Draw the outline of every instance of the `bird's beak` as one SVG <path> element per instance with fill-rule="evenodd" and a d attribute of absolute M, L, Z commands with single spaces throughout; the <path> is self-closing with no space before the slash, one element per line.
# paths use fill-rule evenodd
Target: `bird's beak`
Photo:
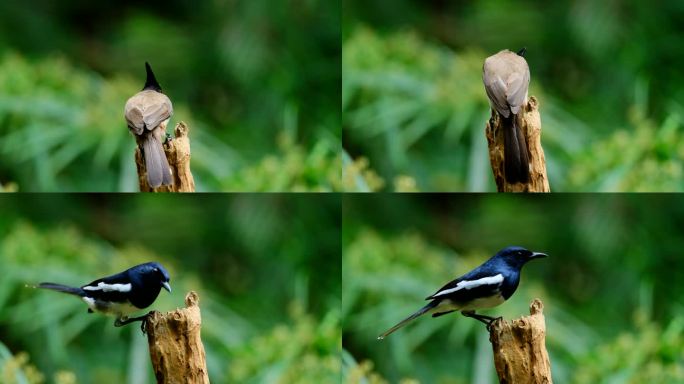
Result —
<path fill-rule="evenodd" d="M 168 282 L 163 282 L 162 284 L 163 288 L 167 290 L 170 294 L 172 291 L 170 285 Z"/>
<path fill-rule="evenodd" d="M 529 259 L 542 258 L 548 257 L 548 255 L 544 253 L 538 252 L 533 252 Z"/>

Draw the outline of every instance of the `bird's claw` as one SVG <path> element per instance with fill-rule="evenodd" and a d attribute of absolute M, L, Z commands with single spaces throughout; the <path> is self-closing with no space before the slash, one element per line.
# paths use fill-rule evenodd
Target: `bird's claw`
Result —
<path fill-rule="evenodd" d="M 500 316 L 489 321 L 486 325 L 486 327 L 487 331 L 491 333 L 491 328 L 494 322 L 501 321 L 504 319 L 502 318 L 504 317 Z"/>
<path fill-rule="evenodd" d="M 147 317 L 147 315 L 145 318 L 141 320 L 141 331 L 144 336 L 146 333 Z"/>
<path fill-rule="evenodd" d="M 144 336 L 146 333 L 146 327 L 148 319 L 148 317 L 155 311 L 151 311 L 145 315 L 133 318 L 124 318 L 122 321 L 122 318 L 117 318 L 115 321 L 114 326 L 116 327 L 120 327 L 136 321 L 140 321 L 142 323 L 141 324 L 140 328 Z"/>

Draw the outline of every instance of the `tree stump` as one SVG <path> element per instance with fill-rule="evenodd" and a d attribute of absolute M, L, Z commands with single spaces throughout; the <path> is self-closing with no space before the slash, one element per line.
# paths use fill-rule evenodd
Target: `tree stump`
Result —
<path fill-rule="evenodd" d="M 163 314 L 154 310 L 148 317 L 145 327 L 147 335 L 150 355 L 156 379 L 158 384 L 208 384 L 209 382 L 204 348 L 200 336 L 201 320 L 199 305 L 199 298 L 196 292 L 192 291 L 186 295 L 185 302 L 187 308 L 182 308 Z"/>
<path fill-rule="evenodd" d="M 501 384 L 552 384 L 552 379 L 550 362 L 545 345 L 545 319 L 543 313 L 543 304 L 539 299 L 535 299 L 530 306 L 530 316 L 520 318 L 511 321 L 497 320 L 492 323 L 490 334 L 490 342 L 492 343 L 495 367 Z"/>
<path fill-rule="evenodd" d="M 488 144 L 490 161 L 498 192 L 550 192 L 543 149 L 541 145 L 541 121 L 536 97 L 531 96 L 524 108 L 524 112 L 516 118 L 525 138 L 529 155 L 530 167 L 530 177 L 528 183 L 507 183 L 504 176 L 504 142 L 502 122 L 497 113 L 492 110 L 492 116 L 487 123 L 485 131 Z"/>
<path fill-rule="evenodd" d="M 140 192 L 195 192 L 195 187 L 194 180 L 190 168 L 190 142 L 188 136 L 189 129 L 186 123 L 182 121 L 174 127 L 174 134 L 175 138 L 170 140 L 163 144 L 165 154 L 167 158 L 172 175 L 173 181 L 172 185 L 165 186 L 163 185 L 157 188 L 150 188 L 147 179 L 145 163 L 140 148 L 136 146 L 135 157 L 139 183 Z"/>

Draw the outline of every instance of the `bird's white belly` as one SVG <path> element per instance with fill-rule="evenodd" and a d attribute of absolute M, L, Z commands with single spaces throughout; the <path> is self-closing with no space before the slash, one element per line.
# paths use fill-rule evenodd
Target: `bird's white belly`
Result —
<path fill-rule="evenodd" d="M 465 305 L 455 303 L 448 299 L 442 300 L 436 308 L 431 311 L 438 313 L 453 310 L 465 311 L 489 308 L 495 307 L 505 302 L 505 299 L 499 294 L 493 296 L 482 298 L 475 299 Z"/>
<path fill-rule="evenodd" d="M 499 294 L 493 296 L 475 299 L 470 302 L 465 306 L 462 307 L 461 310 L 473 310 L 496 307 L 506 301 L 503 296 Z"/>
<path fill-rule="evenodd" d="M 90 297 L 83 297 L 84 301 L 92 311 L 108 315 L 113 315 L 119 317 L 125 317 L 134 312 L 140 310 L 134 306 L 130 302 L 120 303 L 108 302 L 96 300 Z"/>

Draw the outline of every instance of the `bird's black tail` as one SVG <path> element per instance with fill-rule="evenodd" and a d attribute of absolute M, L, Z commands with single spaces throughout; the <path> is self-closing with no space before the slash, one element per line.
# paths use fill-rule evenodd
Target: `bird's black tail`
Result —
<path fill-rule="evenodd" d="M 69 294 L 77 296 L 82 297 L 86 296 L 86 292 L 82 288 L 76 287 L 72 287 L 60 284 L 45 282 L 38 284 L 37 288 L 49 289 L 52 290 Z"/>
<path fill-rule="evenodd" d="M 514 183 L 518 182 L 525 183 L 529 182 L 529 157 L 525 138 L 517 122 L 517 115 L 511 114 L 509 118 L 502 118 L 504 134 L 504 166 L 505 178 L 508 183 Z"/>
<path fill-rule="evenodd" d="M 434 300 L 429 303 L 391 328 L 379 336 L 378 335 L 378 339 L 381 340 L 413 320 L 429 311 L 434 308 L 439 304 L 439 300 Z"/>

